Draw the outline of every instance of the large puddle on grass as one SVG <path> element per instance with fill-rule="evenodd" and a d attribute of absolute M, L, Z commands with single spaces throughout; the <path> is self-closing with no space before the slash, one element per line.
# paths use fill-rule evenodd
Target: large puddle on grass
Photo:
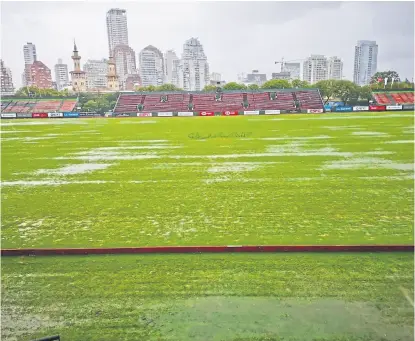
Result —
<path fill-rule="evenodd" d="M 413 171 L 414 165 L 410 163 L 397 163 L 393 161 L 379 158 L 371 158 L 369 157 L 365 158 L 353 158 L 344 160 L 340 160 L 325 162 L 321 170 L 336 169 L 359 169 L 363 168 L 378 169 L 390 169 L 408 171 Z"/>
<path fill-rule="evenodd" d="M 413 327 L 409 325 L 396 325 L 386 319 L 375 305 L 365 302 L 349 302 L 333 299 L 312 299 L 308 300 L 294 299 L 280 299 L 269 297 L 216 297 L 212 296 L 186 300 L 177 302 L 162 312 L 153 315 L 150 310 L 147 316 L 142 317 L 140 323 L 146 323 L 150 320 L 161 330 L 164 340 L 271 340 L 299 340 L 303 341 L 322 340 L 369 340 L 408 341 L 413 340 Z M 412 306 L 402 307 L 408 314 L 412 314 Z"/>
<path fill-rule="evenodd" d="M 102 164 L 86 163 L 84 164 L 78 164 L 68 165 L 61 168 L 55 169 L 41 169 L 35 172 L 35 175 L 47 174 L 48 175 L 58 175 L 63 176 L 68 175 L 72 175 L 88 173 L 98 170 L 103 170 L 115 164 Z"/>

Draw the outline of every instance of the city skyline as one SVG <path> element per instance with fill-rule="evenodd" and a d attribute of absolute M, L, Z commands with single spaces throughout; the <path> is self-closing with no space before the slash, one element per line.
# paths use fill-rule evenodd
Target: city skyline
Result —
<path fill-rule="evenodd" d="M 357 40 L 375 40 L 379 46 L 378 71 L 393 69 L 399 73 L 402 79 L 413 77 L 413 3 L 360 3 L 308 2 L 306 7 L 301 3 L 256 3 L 245 2 L 243 7 L 235 3 L 222 3 L 166 3 L 162 6 L 146 3 L 117 3 L 116 7 L 127 10 L 128 19 L 129 45 L 136 53 L 148 45 L 152 45 L 164 52 L 174 50 L 180 53 L 183 42 L 192 37 L 198 37 L 203 45 L 211 70 L 221 73 L 223 79 L 227 81 L 237 80 L 237 74 L 242 72 L 247 73 L 254 69 L 259 69 L 271 79 L 271 73 L 280 71 L 280 66 L 273 63 L 284 57 L 285 61 L 304 59 L 313 54 L 319 54 L 327 56 L 338 56 L 344 62 L 343 73 L 345 79 L 353 80 L 353 72 L 355 48 Z M 52 69 L 59 57 L 72 71 L 72 40 L 76 37 L 78 47 L 82 54 L 83 60 L 108 58 L 108 39 L 105 15 L 111 8 L 110 4 L 87 3 L 2 3 L 2 58 L 11 70 L 16 89 L 22 85 L 18 75 L 23 73 L 24 62 L 22 46 L 29 41 L 36 45 L 37 59 Z M 90 23 L 88 30 L 84 31 L 78 27 L 61 27 L 51 30 L 46 16 L 57 15 L 67 16 L 70 12 L 79 13 L 80 17 L 88 16 Z M 237 28 L 226 22 L 219 28 L 213 27 L 208 30 L 191 24 L 214 17 L 219 20 L 236 13 L 246 23 Z M 381 19 L 382 15 L 390 15 L 395 13 L 405 17 L 401 25 L 386 27 Z M 346 18 L 352 15 L 353 25 L 340 25 L 337 19 L 333 20 L 331 14 L 339 13 Z M 183 9 L 181 16 L 190 18 L 185 26 L 170 16 L 173 9 L 178 13 L 177 8 Z M 279 10 L 283 19 L 276 23 L 271 20 L 270 10 Z M 160 23 L 160 29 L 152 32 L 147 26 L 153 19 Z M 318 15 L 325 18 L 323 22 L 317 21 L 313 25 L 307 24 L 307 20 Z M 256 38 L 247 40 L 245 29 L 249 29 Z M 332 36 L 326 27 L 330 25 L 337 25 Z M 300 25 L 306 25 L 307 30 L 296 28 Z M 258 18 L 252 19 L 253 13 L 261 14 Z M 272 30 L 272 36 L 268 32 L 275 26 L 276 30 Z"/>

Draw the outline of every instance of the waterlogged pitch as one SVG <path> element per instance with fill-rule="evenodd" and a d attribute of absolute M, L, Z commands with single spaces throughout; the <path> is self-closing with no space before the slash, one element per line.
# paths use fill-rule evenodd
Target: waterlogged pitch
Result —
<path fill-rule="evenodd" d="M 132 119 L 14 120 L 2 124 L 2 169 L 3 217 L 2 244 L 4 248 L 53 247 L 100 247 L 178 245 L 348 244 L 413 243 L 413 112 L 370 114 L 291 115 L 267 117 L 239 117 Z"/>
<path fill-rule="evenodd" d="M 174 245 L 353 244 L 413 244 L 414 119 L 412 111 L 376 113 L 228 117 L 19 120 L 2 121 L 2 248 L 59 247 L 96 247 Z M 2 340 L 21 341 L 59 333 L 63 341 L 158 340 L 169 341 L 196 340 L 251 341 L 270 340 L 413 341 L 413 253 L 356 254 L 262 254 L 12 257 L 2 259 Z"/>

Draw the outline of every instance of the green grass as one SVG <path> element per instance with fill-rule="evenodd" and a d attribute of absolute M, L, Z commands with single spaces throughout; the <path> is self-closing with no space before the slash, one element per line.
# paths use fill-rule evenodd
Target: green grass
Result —
<path fill-rule="evenodd" d="M 2 248 L 174 245 L 309 244 L 344 244 L 413 243 L 413 112 L 234 117 L 143 119 L 2 120 Z M 59 333 L 64 341 L 161 340 L 166 341 L 209 340 L 244 341 L 275 340 L 400 341 L 413 340 L 413 307 L 405 296 L 413 297 L 413 254 L 262 254 L 29 257 L 2 258 L 2 340 L 21 341 Z M 59 175 L 55 171 L 70 165 L 109 164 L 107 168 L 86 173 Z M 206 138 L 194 140 L 195 133 Z M 148 149 L 124 149 L 144 146 Z M 123 149 L 97 149 L 106 147 Z"/>
<path fill-rule="evenodd" d="M 227 254 L 226 255 L 90 256 L 3 258 L 2 293 L 3 338 L 7 340 L 14 334 L 19 341 L 59 333 L 63 341 L 76 340 L 269 340 L 395 340 L 406 341 L 413 340 L 413 308 L 404 296 L 403 291 L 413 298 L 413 254 L 288 254 L 261 255 Z"/>
<path fill-rule="evenodd" d="M 70 121 L 81 124 L 4 126 L 3 130 L 22 130 L 27 132 L 2 134 L 3 225 L 2 244 L 4 248 L 37 247 L 99 247 L 172 245 L 308 244 L 346 244 L 413 243 L 413 118 L 411 113 L 390 113 L 370 114 L 287 115 L 279 117 L 232 117 L 153 119 L 91 119 Z M 74 159 L 76 152 L 87 158 L 101 156 L 101 160 L 89 162 L 112 164 L 108 168 L 83 174 L 60 176 L 50 172 L 68 165 L 83 164 L 89 161 Z M 249 138 L 216 137 L 203 140 L 187 137 L 196 132 L 203 136 L 210 134 L 250 133 Z M 65 185 L 7 186 L 10 181 L 66 181 Z M 109 147 L 143 147 L 151 149 L 106 150 L 105 156 L 96 148 Z M 143 154 L 154 158 L 130 160 L 108 160 L 109 157 L 139 156 Z M 142 140 L 167 140 L 163 142 L 142 142 Z M 34 137 L 50 139 L 23 140 Z M 47 170 L 42 174 L 35 173 L 40 169 Z M 367 133 L 373 135 L 353 135 Z"/>

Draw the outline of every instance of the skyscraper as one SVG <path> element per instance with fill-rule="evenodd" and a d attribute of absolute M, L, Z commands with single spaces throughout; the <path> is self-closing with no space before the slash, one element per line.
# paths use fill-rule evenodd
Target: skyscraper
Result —
<path fill-rule="evenodd" d="M 171 84 L 173 83 L 173 69 L 174 61 L 178 60 L 178 58 L 176 54 L 173 50 L 169 50 L 164 53 L 165 78 L 165 82 Z"/>
<path fill-rule="evenodd" d="M 14 92 L 14 88 L 12 78 L 11 70 L 5 66 L 3 60 L 0 60 L 0 69 L 1 75 L 0 73 L 1 83 L 1 93 L 2 95 L 13 94 Z"/>
<path fill-rule="evenodd" d="M 104 59 L 100 60 L 89 60 L 84 64 L 83 69 L 86 74 L 86 81 L 88 89 L 103 89 L 107 88 L 107 79 L 108 67 L 107 60 Z"/>
<path fill-rule="evenodd" d="M 65 87 L 69 85 L 68 68 L 67 64 L 62 64 L 62 59 L 58 59 L 58 63 L 54 65 L 56 66 L 54 67 L 55 71 L 55 78 L 57 89 L 57 90 L 61 90 Z"/>
<path fill-rule="evenodd" d="M 122 9 L 110 9 L 107 13 L 106 17 L 107 31 L 108 35 L 109 55 L 112 57 L 114 48 L 118 45 L 128 45 L 128 38 L 127 19 L 126 10 Z"/>
<path fill-rule="evenodd" d="M 197 38 L 189 38 L 183 46 L 183 51 L 178 73 L 179 71 L 179 87 L 180 87 L 187 91 L 199 91 L 209 84 L 209 67 L 206 56 L 203 49 L 203 46 Z"/>
<path fill-rule="evenodd" d="M 355 48 L 354 71 L 353 82 L 361 86 L 370 84 L 371 77 L 376 73 L 377 69 L 377 64 L 378 46 L 375 41 L 362 40 L 357 42 Z"/>
<path fill-rule="evenodd" d="M 114 48 L 112 56 L 114 59 L 116 66 L 116 72 L 119 78 L 119 82 L 120 88 L 124 89 L 126 80 L 129 75 L 137 73 L 135 51 L 130 47 L 126 45 L 118 45 Z"/>
<path fill-rule="evenodd" d="M 335 56 L 334 57 L 330 57 L 328 60 L 328 79 L 337 80 L 342 80 L 343 74 L 343 63 L 341 59 Z"/>
<path fill-rule="evenodd" d="M 312 55 L 304 61 L 303 66 L 303 80 L 313 84 L 319 81 L 328 79 L 328 65 L 327 58 L 323 55 Z"/>
<path fill-rule="evenodd" d="M 22 76 L 23 86 L 29 85 L 31 81 L 30 66 L 37 60 L 37 56 L 36 47 L 33 43 L 29 42 L 23 46 L 24 58 L 25 66 L 24 71 Z"/>
<path fill-rule="evenodd" d="M 142 83 L 142 86 L 147 86 L 151 85 L 156 86 L 162 85 L 164 82 L 165 71 L 164 70 L 164 59 L 163 55 L 160 50 L 153 46 L 149 45 L 142 50 L 139 55 L 140 75 Z"/>
<path fill-rule="evenodd" d="M 51 89 L 52 87 L 52 78 L 50 69 L 42 62 L 37 60 L 32 64 L 30 66 L 30 82 L 27 84 L 33 86 L 43 89 Z"/>

